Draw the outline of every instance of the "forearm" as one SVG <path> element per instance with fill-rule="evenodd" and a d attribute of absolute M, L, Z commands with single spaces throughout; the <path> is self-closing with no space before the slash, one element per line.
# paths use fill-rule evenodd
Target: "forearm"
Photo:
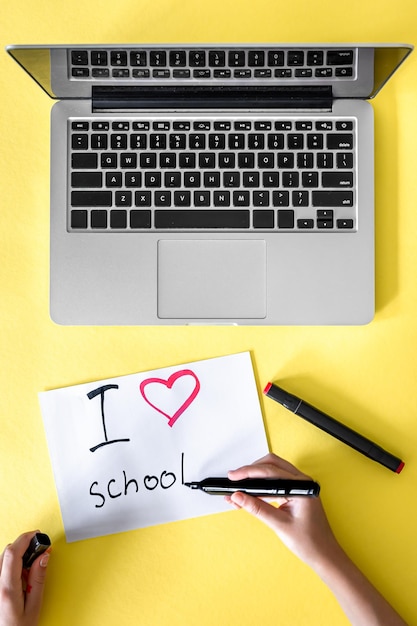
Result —
<path fill-rule="evenodd" d="M 277 509 L 261 499 L 237 492 L 228 499 L 236 508 L 243 508 L 272 528 L 287 547 L 318 574 L 334 595 L 353 626 L 407 626 L 404 621 L 358 569 L 342 549 L 333 534 L 319 498 L 292 498 L 280 500 L 280 505 Z M 270 454 L 253 464 L 230 472 L 229 477 L 235 480 L 247 478 L 273 478 L 310 479 L 307 475 L 300 472 L 295 466 L 275 455 Z"/>
<path fill-rule="evenodd" d="M 332 549 L 331 553 L 316 561 L 312 566 L 316 572 L 333 593 L 348 618 L 353 626 L 407 626 L 405 622 L 355 565 L 337 543 Z"/>

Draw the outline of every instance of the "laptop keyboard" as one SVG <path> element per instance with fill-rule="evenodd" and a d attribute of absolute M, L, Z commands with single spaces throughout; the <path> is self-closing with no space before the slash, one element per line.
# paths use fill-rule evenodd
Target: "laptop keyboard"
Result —
<path fill-rule="evenodd" d="M 356 120 L 319 117 L 304 117 L 224 114 L 191 116 L 169 114 L 151 117 L 144 115 L 113 118 L 101 116 L 88 119 L 69 119 L 69 139 L 70 163 L 68 199 L 69 203 L 68 230 L 101 232 L 212 230 L 298 232 L 354 232 L 357 228 L 356 199 Z"/>
<path fill-rule="evenodd" d="M 139 82 L 154 81 L 202 81 L 219 80 L 233 81 L 258 79 L 266 82 L 277 79 L 287 81 L 296 80 L 307 81 L 311 79 L 326 80 L 330 78 L 343 79 L 354 79 L 356 74 L 356 51 L 351 48 L 319 48 L 306 50 L 293 48 L 269 47 L 235 47 L 231 48 L 211 47 L 162 47 L 145 47 L 140 48 L 101 50 L 96 48 L 71 50 L 69 58 L 70 79 L 77 80 L 90 79 L 102 81 L 111 80 Z"/>

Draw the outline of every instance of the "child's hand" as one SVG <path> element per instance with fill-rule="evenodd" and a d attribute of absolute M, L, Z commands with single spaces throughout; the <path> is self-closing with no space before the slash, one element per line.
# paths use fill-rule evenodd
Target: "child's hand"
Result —
<path fill-rule="evenodd" d="M 285 545 L 300 558 L 313 567 L 322 555 L 327 555 L 338 546 L 330 527 L 320 499 L 313 497 L 277 498 L 275 500 L 279 507 L 274 506 L 266 501 L 238 492 L 225 499 L 238 508 L 242 508 L 254 515 L 273 529 Z M 268 455 L 252 464 L 229 472 L 228 476 L 232 480 L 238 480 L 248 478 L 311 479 L 290 463 L 273 454 Z"/>
<path fill-rule="evenodd" d="M 18 537 L 13 543 L 8 545 L 0 556 L 0 626 L 37 626 L 42 603 L 44 585 L 46 576 L 46 568 L 49 557 L 49 550 L 38 557 L 34 562 L 29 571 L 22 568 L 22 558 L 35 532 L 28 532 Z"/>

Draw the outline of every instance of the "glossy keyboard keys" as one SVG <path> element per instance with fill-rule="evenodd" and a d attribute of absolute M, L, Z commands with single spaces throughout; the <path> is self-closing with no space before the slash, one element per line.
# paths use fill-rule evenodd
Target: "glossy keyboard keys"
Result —
<path fill-rule="evenodd" d="M 275 232 L 356 232 L 355 121 L 350 119 L 341 120 L 280 117 L 246 117 L 236 118 L 202 116 L 195 119 L 171 116 L 136 119 L 128 115 L 118 120 L 104 119 L 72 120 L 69 125 L 70 133 L 69 217 L 68 226 L 70 230 L 118 231 L 141 230 L 247 230 Z M 167 63 L 183 63 L 183 54 L 173 54 L 166 58 Z M 267 62 L 268 58 L 253 52 L 251 63 Z M 155 57 L 153 62 L 164 63 L 164 57 Z M 293 56 L 293 63 L 301 62 L 301 57 Z M 224 62 L 221 54 L 215 62 Z M 237 56 L 232 62 L 240 62 Z"/>

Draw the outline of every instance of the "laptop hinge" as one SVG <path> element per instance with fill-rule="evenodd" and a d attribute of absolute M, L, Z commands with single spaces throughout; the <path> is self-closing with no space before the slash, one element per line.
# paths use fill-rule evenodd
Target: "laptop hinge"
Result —
<path fill-rule="evenodd" d="M 332 88 L 327 86 L 307 87 L 298 87 L 230 86 L 226 85 L 218 86 L 210 86 L 168 86 L 118 87 L 93 87 L 92 96 L 93 110 L 124 109 L 171 109 L 175 108 L 198 109 L 246 109 L 251 108 L 270 109 L 274 108 L 283 109 L 323 109 L 332 110 Z"/>

